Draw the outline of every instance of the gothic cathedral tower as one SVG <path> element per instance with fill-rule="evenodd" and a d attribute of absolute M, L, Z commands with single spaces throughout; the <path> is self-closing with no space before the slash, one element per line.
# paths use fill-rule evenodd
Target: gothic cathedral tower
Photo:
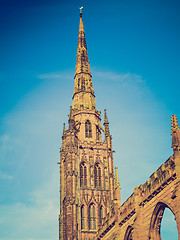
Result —
<path fill-rule="evenodd" d="M 118 181 L 117 170 L 115 180 L 114 178 L 113 155 L 112 144 L 112 138 L 109 131 L 109 124 L 106 112 L 106 109 L 104 113 L 104 128 L 101 124 L 101 113 L 96 108 L 95 98 L 89 61 L 83 23 L 82 16 L 80 12 L 80 18 L 78 42 L 75 74 L 74 81 L 74 86 L 73 101 L 68 120 L 68 129 L 63 128 L 62 145 L 60 152 L 60 207 L 59 230 L 59 240 L 70 240 L 75 239 L 77 240 L 94 239 L 103 219 L 112 209 L 115 201 L 120 201 L 120 196 L 119 192 L 120 188 Z M 102 133 L 104 136 L 102 141 Z"/>

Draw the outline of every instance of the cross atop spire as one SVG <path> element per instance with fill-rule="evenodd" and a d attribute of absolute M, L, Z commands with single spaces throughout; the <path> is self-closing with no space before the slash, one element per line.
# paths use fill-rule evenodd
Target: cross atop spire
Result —
<path fill-rule="evenodd" d="M 80 15 L 82 15 L 82 12 L 83 6 L 79 8 L 80 10 Z"/>
<path fill-rule="evenodd" d="M 75 79 L 74 85 L 73 102 L 73 108 L 78 109 L 82 108 L 96 109 L 95 99 L 93 86 L 92 83 L 92 78 L 91 74 L 89 61 L 87 47 L 82 17 L 82 8 L 80 8 L 80 18 L 79 29 L 78 44 L 77 51 L 76 64 L 75 75 L 74 79 Z"/>

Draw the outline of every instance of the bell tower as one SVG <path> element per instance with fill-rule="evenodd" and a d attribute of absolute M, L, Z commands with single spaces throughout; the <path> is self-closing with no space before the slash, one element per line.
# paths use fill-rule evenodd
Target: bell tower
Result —
<path fill-rule="evenodd" d="M 74 80 L 74 87 L 72 107 L 70 107 L 70 112 L 68 118 L 68 126 L 66 130 L 64 123 L 62 142 L 62 146 L 60 152 L 60 206 L 59 229 L 59 240 L 68 240 L 75 239 L 77 240 L 94 239 L 103 219 L 109 212 L 113 211 L 113 204 L 115 199 L 117 199 L 117 186 L 120 193 L 120 187 L 114 177 L 112 138 L 109 129 L 109 124 L 106 109 L 104 115 L 104 122 L 102 127 L 101 120 L 101 112 L 96 109 L 96 105 L 88 54 L 82 16 L 82 10 L 80 16 L 79 31 L 76 62 L 76 66 Z"/>

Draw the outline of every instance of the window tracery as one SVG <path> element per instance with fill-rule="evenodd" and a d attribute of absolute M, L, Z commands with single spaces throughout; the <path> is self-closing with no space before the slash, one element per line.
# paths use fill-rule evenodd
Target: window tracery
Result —
<path fill-rule="evenodd" d="M 92 138 L 92 130 L 91 123 L 88 119 L 85 123 L 85 137 L 88 138 Z"/>
<path fill-rule="evenodd" d="M 85 229 L 85 217 L 84 208 L 85 208 L 83 204 L 81 207 L 81 229 Z"/>
<path fill-rule="evenodd" d="M 99 141 L 100 141 L 100 137 L 101 133 L 100 130 L 98 126 L 96 126 L 96 140 Z"/>
<path fill-rule="evenodd" d="M 90 204 L 89 209 L 89 229 L 93 230 L 96 229 L 96 213 L 95 206 L 92 202 L 92 204 Z"/>
<path fill-rule="evenodd" d="M 95 187 L 99 188 L 98 187 L 100 188 L 102 186 L 101 175 L 101 169 L 99 165 L 100 164 L 96 164 L 94 168 L 94 179 Z"/>
<path fill-rule="evenodd" d="M 84 162 L 80 165 L 80 187 L 84 187 L 87 186 L 87 168 Z"/>
<path fill-rule="evenodd" d="M 103 206 L 101 204 L 100 209 L 100 226 L 102 224 L 103 216 Z"/>

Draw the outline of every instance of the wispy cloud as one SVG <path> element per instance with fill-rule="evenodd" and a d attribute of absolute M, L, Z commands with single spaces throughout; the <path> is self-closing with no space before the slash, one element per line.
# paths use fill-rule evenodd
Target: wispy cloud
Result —
<path fill-rule="evenodd" d="M 103 78 L 109 81 L 113 81 L 124 82 L 144 83 L 145 81 L 146 80 L 142 79 L 142 76 L 134 73 L 116 73 L 108 71 L 102 71 L 95 69 L 93 69 L 93 72 L 97 79 L 98 78 Z M 41 79 L 57 79 L 61 80 L 65 78 L 65 79 L 72 80 L 72 75 L 73 77 L 74 73 L 71 69 L 71 71 L 63 72 L 46 73 L 38 75 L 38 78 Z"/>
<path fill-rule="evenodd" d="M 71 72 L 69 71 L 65 72 L 61 72 L 45 73 L 41 74 L 37 76 L 39 79 L 43 79 L 45 80 L 49 79 L 53 80 L 57 79 L 58 80 L 63 80 L 64 78 L 68 80 L 72 80 L 73 74 L 74 74 L 72 70 Z"/>
<path fill-rule="evenodd" d="M 2 172 L 0 169 L 0 179 L 12 180 L 14 177 L 5 172 Z"/>
<path fill-rule="evenodd" d="M 99 71 L 94 70 L 96 71 L 96 77 L 104 78 L 109 80 L 110 81 L 114 81 L 125 82 L 123 83 L 127 82 L 132 83 L 132 82 L 137 83 L 143 83 L 146 81 L 144 80 L 143 80 L 141 75 L 138 75 L 134 73 L 116 73 L 108 71 L 109 72 L 103 71 L 105 72 Z"/>

